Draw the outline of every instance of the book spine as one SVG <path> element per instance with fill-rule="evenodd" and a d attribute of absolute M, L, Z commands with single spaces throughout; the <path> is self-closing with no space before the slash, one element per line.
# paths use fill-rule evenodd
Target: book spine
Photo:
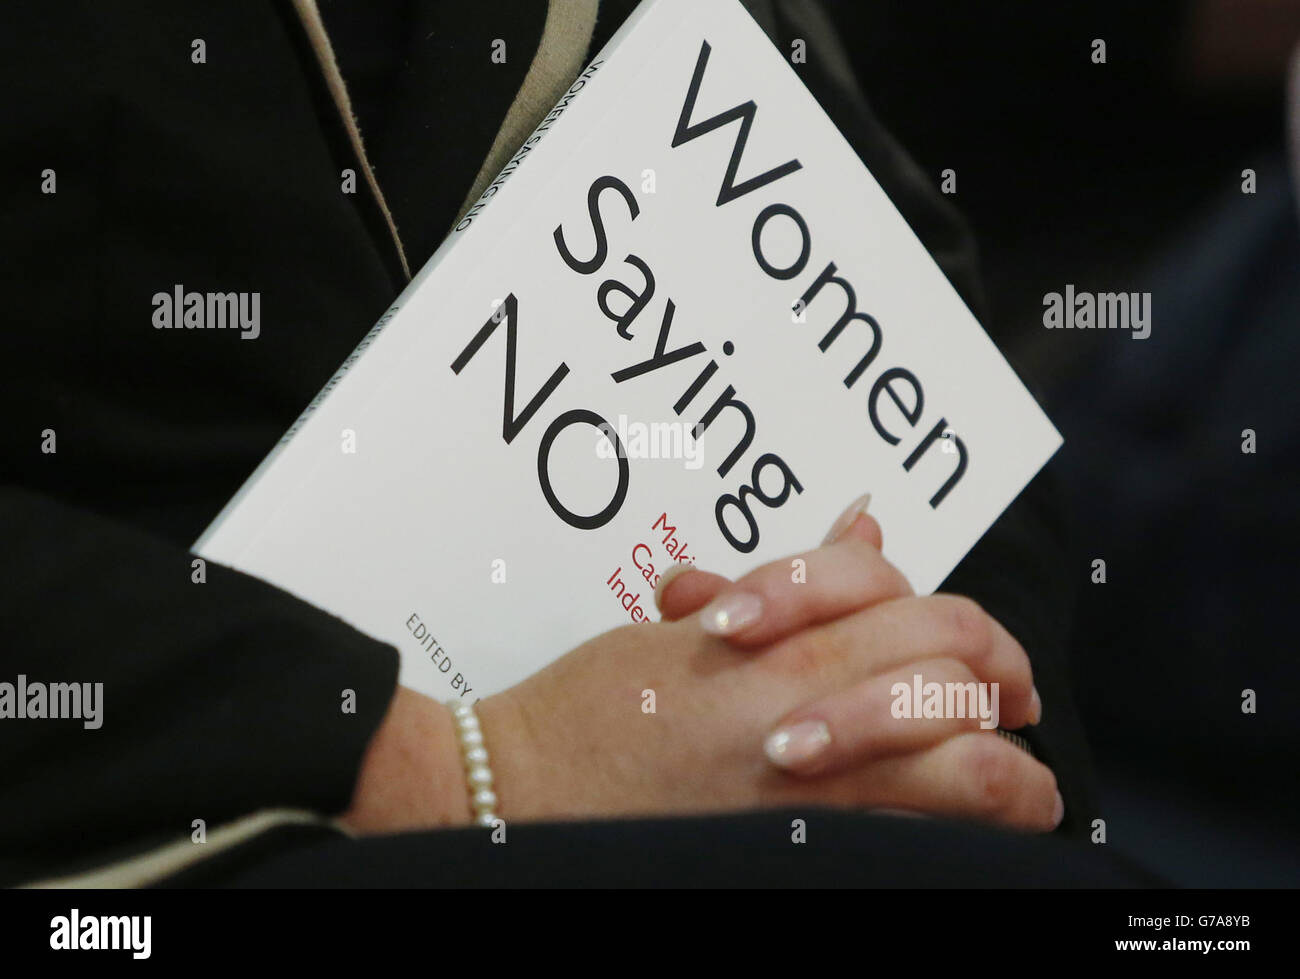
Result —
<path fill-rule="evenodd" d="M 233 513 L 309 419 L 366 351 L 376 340 L 401 307 L 404 299 L 424 277 L 423 269 L 408 285 L 354 349 L 236 492 L 191 547 L 192 552 L 199 553 L 216 533 L 229 515 Z"/>
<path fill-rule="evenodd" d="M 604 51 L 587 66 L 529 137 L 525 141 L 451 231 L 450 237 L 454 238 L 466 231 L 528 157 L 562 115 L 576 97 L 589 83 L 605 62 Z"/>
<path fill-rule="evenodd" d="M 448 240 L 453 240 L 469 228 L 491 200 L 497 195 L 505 184 L 558 120 L 580 92 L 587 86 L 623 40 L 645 16 L 658 0 L 642 0 L 596 56 L 579 75 L 570 87 L 489 185 L 452 230 Z"/>
<path fill-rule="evenodd" d="M 287 444 L 305 423 L 308 418 L 319 406 L 360 358 L 367 348 L 371 346 L 401 307 L 401 300 L 407 290 L 404 290 L 398 301 L 388 309 L 368 332 L 280 439 L 277 446 Z"/>

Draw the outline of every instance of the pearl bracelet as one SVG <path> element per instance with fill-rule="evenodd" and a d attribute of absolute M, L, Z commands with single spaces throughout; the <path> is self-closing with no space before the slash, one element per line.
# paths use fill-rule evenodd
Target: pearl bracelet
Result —
<path fill-rule="evenodd" d="M 461 749 L 461 753 L 475 823 L 482 826 L 492 826 L 498 817 L 495 811 L 498 799 L 493 789 L 493 774 L 479 721 L 472 707 L 464 703 L 449 701 L 446 705 L 451 712 L 456 725 Z"/>

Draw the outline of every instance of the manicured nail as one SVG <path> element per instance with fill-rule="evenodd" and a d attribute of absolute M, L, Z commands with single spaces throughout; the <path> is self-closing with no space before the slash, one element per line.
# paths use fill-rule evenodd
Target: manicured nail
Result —
<path fill-rule="evenodd" d="M 774 731 L 765 741 L 764 750 L 769 760 L 776 766 L 787 769 L 800 767 L 818 756 L 830 745 L 831 737 L 827 725 L 822 721 L 803 721 Z"/>
<path fill-rule="evenodd" d="M 760 618 L 762 610 L 762 602 L 758 595 L 743 592 L 728 595 L 718 598 L 701 610 L 699 617 L 701 628 L 707 633 L 723 636 L 731 635 L 754 623 Z"/>
<path fill-rule="evenodd" d="M 694 570 L 694 566 L 685 562 L 675 562 L 661 576 L 654 590 L 654 601 L 657 608 L 661 609 L 661 598 L 669 583 L 682 573 L 690 570 Z"/>
<path fill-rule="evenodd" d="M 1065 810 L 1063 798 L 1058 790 L 1055 799 L 1055 804 L 1053 818 L 1053 828 L 1059 826 L 1063 819 Z"/>
<path fill-rule="evenodd" d="M 871 494 L 867 493 L 855 500 L 835 521 L 823 542 L 823 546 L 833 543 L 849 529 L 859 514 L 866 512 L 871 499 Z"/>
<path fill-rule="evenodd" d="M 1035 685 L 1031 691 L 1030 718 L 1029 724 L 1036 725 L 1040 722 L 1042 715 L 1042 702 Z"/>

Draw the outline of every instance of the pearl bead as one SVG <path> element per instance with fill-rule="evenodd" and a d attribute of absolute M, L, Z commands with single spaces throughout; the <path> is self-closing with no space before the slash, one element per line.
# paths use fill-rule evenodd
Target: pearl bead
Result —
<path fill-rule="evenodd" d="M 475 824 L 491 827 L 499 817 L 494 812 L 499 798 L 492 789 L 493 776 L 489 763 L 489 758 L 479 720 L 471 705 L 449 700 L 446 705 L 455 720 Z"/>

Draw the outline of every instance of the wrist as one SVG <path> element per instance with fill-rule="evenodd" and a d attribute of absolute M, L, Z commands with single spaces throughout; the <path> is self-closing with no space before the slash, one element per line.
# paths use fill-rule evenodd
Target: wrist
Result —
<path fill-rule="evenodd" d="M 526 821 L 560 814 L 547 801 L 545 788 L 557 773 L 549 769 L 538 750 L 536 727 L 531 724 L 522 704 L 511 689 L 480 700 L 475 709 L 480 721 L 486 745 L 489 750 L 498 801 L 498 813 L 504 821 Z"/>
<path fill-rule="evenodd" d="M 436 730 L 431 741 L 432 749 L 428 760 L 431 774 L 428 784 L 436 787 L 439 827 L 465 826 L 471 823 L 471 797 L 462 762 L 461 745 L 455 720 L 447 706 L 428 698 L 424 698 L 433 717 Z"/>
<path fill-rule="evenodd" d="M 449 710 L 437 701 L 399 685 L 384 718 L 371 741 L 364 756 L 351 805 L 342 818 L 345 825 L 357 832 L 387 832 L 468 825 L 472 808 L 461 760 L 457 728 Z"/>

